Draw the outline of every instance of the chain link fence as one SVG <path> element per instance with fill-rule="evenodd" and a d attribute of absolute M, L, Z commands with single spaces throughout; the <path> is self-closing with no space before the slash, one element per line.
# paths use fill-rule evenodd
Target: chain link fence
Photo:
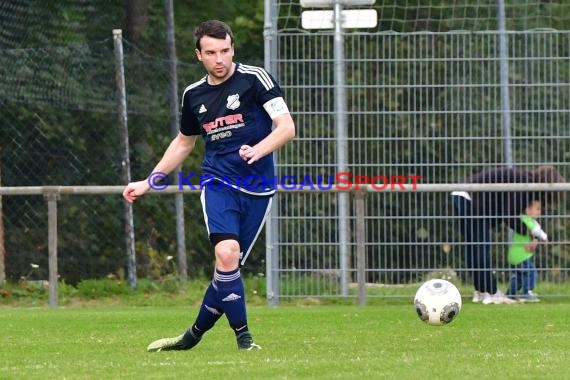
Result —
<path fill-rule="evenodd" d="M 339 171 L 366 176 L 416 175 L 423 184 L 454 184 L 473 172 L 502 165 L 530 168 L 540 165 L 553 165 L 570 179 L 570 65 L 569 3 L 562 1 L 545 2 L 533 1 L 442 1 L 378 2 L 369 6 L 351 6 L 349 2 L 342 2 L 339 19 L 345 9 L 373 9 L 378 13 L 378 26 L 365 29 L 302 29 L 302 12 L 332 12 L 334 5 L 303 9 L 296 1 L 274 1 L 269 25 L 274 25 L 271 67 L 279 76 L 299 128 L 296 142 L 279 151 L 280 175 L 334 178 Z M 348 212 L 343 211 L 341 194 L 280 194 L 271 222 L 270 296 L 275 303 L 281 298 L 354 296 L 357 271 L 355 200 L 348 200 Z M 369 284 L 383 287 L 376 295 L 383 297 L 403 285 L 410 285 L 409 294 L 419 282 L 432 276 L 464 277 L 463 244 L 454 220 L 449 193 L 369 193 L 366 198 L 366 279 Z M 543 288 L 552 295 L 560 291 L 549 287 L 569 280 L 570 260 L 568 210 L 565 200 L 556 209 L 546 211 L 541 221 L 552 231 L 555 241 L 536 255 Z M 502 228 L 494 233 L 493 264 L 501 281 L 508 281 L 509 267 L 506 257 L 509 232 Z M 506 16 L 501 20 L 501 3 Z M 502 20 L 506 30 L 498 30 Z M 342 223 L 348 214 L 348 226 Z"/>
<path fill-rule="evenodd" d="M 496 1 L 377 2 L 374 6 L 380 16 L 377 29 L 344 33 L 347 136 L 347 171 L 365 176 L 420 174 L 422 183 L 453 183 L 472 171 L 505 163 L 499 44 Z M 119 185 L 122 168 L 114 70 L 112 30 L 125 13 L 117 2 L 74 1 L 49 2 L 20 0 L 0 3 L 0 185 L 5 186 L 78 185 Z M 570 179 L 570 36 L 567 29 L 570 6 L 564 2 L 525 1 L 506 1 L 512 156 L 513 165 L 528 167 L 549 163 L 557 166 Z M 268 64 L 281 83 L 298 128 L 298 139 L 278 153 L 278 173 L 299 178 L 335 175 L 337 170 L 335 83 L 334 34 L 330 31 L 304 31 L 299 20 L 303 10 L 297 1 L 270 1 L 274 41 Z M 356 276 L 355 205 L 349 199 L 348 241 L 339 241 L 338 194 L 303 194 L 287 192 L 277 195 L 267 244 L 273 266 L 265 273 L 276 280 L 269 288 L 283 298 L 354 296 L 353 290 L 347 295 L 345 279 L 352 284 Z M 459 239 L 446 193 L 374 193 L 366 198 L 366 281 L 371 284 L 393 286 L 414 283 L 437 271 L 457 272 L 461 268 Z M 125 275 L 126 262 L 122 197 L 105 195 L 64 195 L 59 202 L 59 270 L 62 280 L 74 284 L 83 279 Z M 144 178 L 170 142 L 168 61 L 157 54 L 139 49 L 126 38 L 124 42 L 132 179 Z M 7 280 L 16 281 L 22 276 L 39 280 L 47 278 L 47 213 L 45 200 L 37 196 L 2 196 L 3 243 Z M 134 212 L 138 276 L 156 278 L 175 272 L 167 257 L 176 255 L 175 201 L 169 196 L 156 196 L 137 203 Z M 556 239 L 537 260 L 543 282 L 554 285 L 567 281 L 570 256 L 566 207 L 548 211 L 543 223 Z M 187 195 L 185 209 L 190 277 L 210 274 L 212 257 L 197 196 Z M 203 75 L 201 65 L 178 63 L 179 95 L 188 83 Z M 495 267 L 505 275 L 506 230 L 496 233 Z M 264 246 L 258 243 L 248 262 L 249 273 L 265 272 Z M 199 168 L 200 151 L 183 168 L 188 172 Z M 340 243 L 347 245 L 347 257 L 340 255 Z"/>
<path fill-rule="evenodd" d="M 114 2 L 101 2 L 96 7 L 91 1 L 71 2 L 48 2 L 19 1 L 0 4 L 0 113 L 2 121 L 0 132 L 0 186 L 62 186 L 121 185 L 122 157 L 118 117 L 112 27 L 124 14 L 122 7 Z M 74 284 L 84 279 L 109 276 L 121 278 L 125 276 L 126 266 L 123 205 L 122 196 L 62 196 L 59 203 L 59 272 L 62 280 Z M 131 171 L 134 179 L 144 178 L 161 156 L 171 137 L 169 122 L 169 86 L 170 74 L 167 59 L 148 54 L 125 39 L 124 46 L 128 118 L 132 156 Z M 2 200 L 3 245 L 6 279 L 16 282 L 22 276 L 35 280 L 45 280 L 48 272 L 47 219 L 46 201 L 40 196 L 4 196 Z M 159 278 L 177 273 L 168 258 L 176 253 L 176 234 L 173 197 L 149 197 L 135 206 L 137 270 L 140 277 Z M 210 266 L 211 254 L 206 236 L 189 243 L 188 255 L 192 269 L 190 275 L 199 277 L 205 273 L 193 268 Z M 178 68 L 180 79 L 192 80 L 204 74 L 200 65 L 180 62 Z M 198 198 L 190 196 L 186 208 L 188 224 L 200 224 L 201 213 Z M 95 25 L 103 6 L 111 17 Z"/>

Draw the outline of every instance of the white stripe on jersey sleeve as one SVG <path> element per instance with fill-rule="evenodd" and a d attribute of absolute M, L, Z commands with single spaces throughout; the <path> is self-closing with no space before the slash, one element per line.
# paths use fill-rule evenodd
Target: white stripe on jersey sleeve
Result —
<path fill-rule="evenodd" d="M 184 100 L 184 96 L 186 92 L 202 84 L 207 80 L 207 76 L 204 76 L 203 78 L 196 82 L 191 84 L 185 88 L 185 89 L 182 96 L 182 105 L 183 107 Z"/>
<path fill-rule="evenodd" d="M 273 82 L 270 77 L 268 73 L 263 69 L 259 67 L 247 65 L 240 64 L 238 67 L 238 71 L 242 73 L 255 75 L 258 79 L 264 86 L 266 90 L 271 90 L 274 86 Z"/>

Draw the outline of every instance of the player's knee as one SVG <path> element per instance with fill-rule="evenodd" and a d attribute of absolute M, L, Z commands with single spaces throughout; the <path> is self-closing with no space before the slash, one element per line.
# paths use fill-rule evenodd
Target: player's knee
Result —
<path fill-rule="evenodd" d="M 216 258 L 217 266 L 225 269 L 222 270 L 232 270 L 238 267 L 239 259 L 239 252 L 229 251 L 216 251 Z"/>
<path fill-rule="evenodd" d="M 218 268 L 222 270 L 232 270 L 238 267 L 239 263 L 240 254 L 240 250 L 238 242 L 234 240 L 225 240 L 216 244 L 215 249 L 216 263 Z"/>

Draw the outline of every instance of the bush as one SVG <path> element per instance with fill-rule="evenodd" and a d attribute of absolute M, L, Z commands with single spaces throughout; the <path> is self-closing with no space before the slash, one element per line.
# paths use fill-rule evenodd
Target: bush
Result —
<path fill-rule="evenodd" d="M 75 306 L 84 304 L 95 305 L 105 305 L 109 303 L 142 306 L 199 305 L 206 289 L 209 285 L 210 279 L 206 278 L 196 278 L 190 279 L 182 285 L 176 275 L 166 275 L 159 281 L 146 278 L 138 278 L 136 289 L 131 289 L 126 282 L 113 278 L 83 280 L 76 287 L 62 280 L 58 284 L 58 304 Z M 6 282 L 0 285 L 0 305 L 44 307 L 48 305 L 48 283 L 21 279 L 18 283 Z M 248 303 L 262 305 L 266 302 L 265 298 L 266 294 L 265 279 L 262 275 L 249 275 L 243 279 L 246 287 Z"/>
<path fill-rule="evenodd" d="M 77 286 L 77 295 L 82 298 L 89 299 L 93 299 L 105 297 L 124 295 L 128 294 L 130 290 L 123 281 L 118 281 L 110 279 L 104 279 L 96 280 L 82 280 Z"/>

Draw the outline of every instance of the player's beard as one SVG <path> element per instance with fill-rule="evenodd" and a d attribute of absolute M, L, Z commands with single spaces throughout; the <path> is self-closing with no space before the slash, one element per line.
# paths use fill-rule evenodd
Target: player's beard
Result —
<path fill-rule="evenodd" d="M 210 72 L 210 76 L 211 75 L 216 78 L 221 79 L 222 79 L 226 78 L 229 72 L 229 70 L 225 68 L 223 69 L 225 70 L 218 72 L 219 71 L 214 71 Z"/>
<path fill-rule="evenodd" d="M 217 83 L 220 83 L 224 81 L 231 75 L 233 65 L 233 61 L 229 66 L 223 66 L 223 70 L 217 71 L 215 66 L 212 70 L 210 70 L 208 74 L 212 77 L 215 78 Z"/>

